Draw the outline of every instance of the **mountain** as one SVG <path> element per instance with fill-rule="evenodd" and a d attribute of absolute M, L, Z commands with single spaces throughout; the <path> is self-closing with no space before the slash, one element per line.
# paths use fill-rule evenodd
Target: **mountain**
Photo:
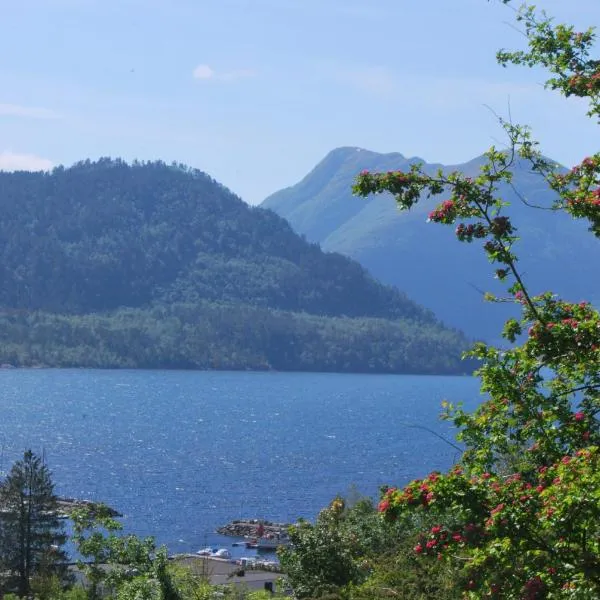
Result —
<path fill-rule="evenodd" d="M 381 154 L 358 148 L 344 147 L 332 151 L 300 182 L 269 197 L 262 204 L 288 220 L 294 229 L 327 251 L 339 252 L 358 261 L 375 277 L 406 292 L 410 297 L 431 310 L 445 323 L 479 339 L 497 341 L 505 318 L 512 314 L 513 307 L 483 302 L 483 291 L 504 294 L 506 289 L 493 279 L 493 269 L 476 241 L 471 244 L 458 243 L 452 229 L 427 222 L 427 215 L 440 198 L 421 202 L 408 212 L 399 212 L 392 197 L 378 196 L 364 199 L 353 196 L 351 190 L 354 178 L 362 170 L 383 171 L 407 169 L 412 163 L 421 162 L 425 171 L 432 174 L 440 167 L 445 171 L 458 170 L 472 176 L 478 174 L 484 159 L 480 157 L 464 164 L 449 166 L 429 164 L 417 158 L 407 158 L 398 153 Z M 522 237 L 516 246 L 520 268 L 527 283 L 535 293 L 551 290 L 573 300 L 587 299 L 597 304 L 600 299 L 597 266 L 600 262 L 600 247 L 583 222 L 576 222 L 565 214 L 526 207 L 519 196 L 526 198 L 528 203 L 549 206 L 553 195 L 540 177 L 530 172 L 524 163 L 515 169 L 514 188 L 505 185 L 499 192 L 512 204 L 507 210 Z"/>
<path fill-rule="evenodd" d="M 282 218 L 269 211 L 249 206 L 204 173 L 178 165 L 169 166 L 161 162 L 127 164 L 120 160 L 102 159 L 97 162 L 83 161 L 70 168 L 59 167 L 50 173 L 0 173 L 0 363 L 59 366 L 207 368 L 401 372 L 462 372 L 459 356 L 467 341 L 461 334 L 441 327 L 431 312 L 419 306 L 397 290 L 377 283 L 359 264 L 339 254 L 327 253 L 298 236 Z"/>

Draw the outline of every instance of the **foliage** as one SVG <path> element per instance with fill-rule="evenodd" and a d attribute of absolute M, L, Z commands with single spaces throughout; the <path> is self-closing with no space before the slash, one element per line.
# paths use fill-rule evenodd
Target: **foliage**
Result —
<path fill-rule="evenodd" d="M 406 527 L 403 538 L 398 546 L 390 547 L 386 552 L 372 558 L 369 576 L 361 585 L 351 585 L 346 591 L 346 595 L 349 600 L 381 600 L 385 598 L 401 598 L 405 600 L 429 600 L 433 598 L 438 598 L 446 600 L 457 600 L 461 596 L 460 592 L 456 587 L 456 569 L 450 563 L 438 561 L 424 561 L 414 553 L 413 548 L 416 542 L 416 533 L 413 528 Z"/>
<path fill-rule="evenodd" d="M 58 517 L 58 507 L 50 472 L 40 457 L 29 450 L 24 452 L 23 459 L 16 462 L 0 486 L 0 571 L 4 580 L 2 590 L 15 591 L 21 598 L 30 594 L 34 583 L 43 588 L 43 580 L 51 580 L 56 577 L 62 580 L 66 578 L 66 556 L 62 548 L 66 539 Z"/>
<path fill-rule="evenodd" d="M 180 598 L 187 600 L 213 600 L 215 588 L 210 584 L 206 573 L 198 574 L 188 567 L 172 565 L 169 569 L 173 584 Z"/>
<path fill-rule="evenodd" d="M 123 309 L 107 315 L 53 315 L 45 313 L 21 314 L 0 317 L 0 339 L 10 340 L 0 347 L 0 363 L 61 367 L 132 368 L 242 369 L 296 371 L 323 371 L 445 373 L 469 372 L 469 364 L 460 361 L 460 354 L 467 346 L 464 337 L 456 332 L 442 329 L 434 324 L 420 324 L 409 321 L 366 318 L 322 317 L 299 313 L 291 313 L 250 306 L 203 302 L 196 304 L 173 304 L 146 309 Z"/>
<path fill-rule="evenodd" d="M 75 510 L 71 516 L 73 523 L 73 532 L 72 539 L 81 558 L 78 562 L 78 567 L 85 576 L 88 583 L 88 598 L 95 600 L 109 593 L 116 596 L 117 600 L 127 600 L 133 598 L 149 600 L 178 600 L 179 596 L 171 578 L 167 565 L 167 553 L 164 547 L 157 549 L 152 538 L 140 539 L 133 535 L 120 536 L 116 533 L 122 528 L 121 524 L 112 518 L 110 509 L 102 504 Z"/>
<path fill-rule="evenodd" d="M 290 529 L 292 546 L 279 551 L 280 561 L 296 596 L 300 598 L 344 598 L 354 600 L 375 600 L 384 597 L 401 597 L 407 599 L 444 598 L 450 600 L 455 597 L 453 585 L 454 572 L 449 565 L 440 563 L 424 564 L 412 552 L 424 520 L 411 517 L 384 522 L 370 499 L 361 499 L 350 507 L 339 497 L 320 513 L 314 525 L 306 521 L 301 521 Z"/>
<path fill-rule="evenodd" d="M 542 156 L 526 128 L 503 121 L 510 143 L 508 151 L 490 150 L 478 177 L 472 178 L 459 173 L 427 175 L 415 164 L 408 172 L 360 173 L 354 190 L 361 195 L 391 191 L 401 208 L 409 209 L 424 195 L 450 195 L 429 214 L 430 221 L 455 226 L 456 237 L 463 242 L 481 241 L 498 279 L 509 283 L 510 298 L 493 300 L 511 301 L 521 309 L 521 319 L 507 321 L 503 336 L 514 345 L 504 350 L 478 343 L 470 355 L 483 362 L 478 372 L 486 399 L 472 415 L 454 406 L 446 406 L 446 415 L 458 428 L 466 449 L 460 464 L 446 474 L 433 473 L 400 489 L 386 489 L 378 507 L 389 521 L 421 513 L 437 520 L 414 545 L 414 552 L 425 560 L 435 558 L 460 566 L 460 579 L 466 598 L 567 598 L 590 599 L 600 597 L 600 472 L 598 461 L 600 438 L 600 316 L 590 304 L 567 302 L 550 294 L 531 295 L 516 264 L 517 226 L 504 214 L 505 202 L 497 190 L 500 182 L 511 183 L 516 159 L 529 160 L 534 171 L 546 177 L 551 187 L 561 195 L 552 208 L 588 221 L 592 232 L 600 237 L 600 154 L 585 159 L 565 175 Z M 574 95 L 588 99 L 591 117 L 600 115 L 600 61 L 590 58 L 595 31 L 575 32 L 571 26 L 557 25 L 530 6 L 523 6 L 518 17 L 525 25 L 529 46 L 527 51 L 499 53 L 500 62 L 546 66 L 554 76 L 546 83 L 566 96 Z"/>
<path fill-rule="evenodd" d="M 84 313 L 175 302 L 215 301 L 238 302 L 311 314 L 408 318 L 433 323 L 434 317 L 395 290 L 379 285 L 356 263 L 339 255 L 325 253 L 293 233 L 285 221 L 270 211 L 250 207 L 200 171 L 158 162 L 130 165 L 120 160 L 102 159 L 97 162 L 83 161 L 68 169 L 58 168 L 51 173 L 0 173 L 2 222 L 0 229 L 3 282 L 0 297 L 0 306 L 16 309 L 66 313 Z"/>
<path fill-rule="evenodd" d="M 384 550 L 391 545 L 397 543 L 396 532 L 384 527 L 374 508 L 369 500 L 361 500 L 348 509 L 343 499 L 338 497 L 326 508 L 319 513 L 315 524 L 302 520 L 290 528 L 289 533 L 292 546 L 278 550 L 282 567 L 290 582 L 296 596 L 300 598 L 319 597 L 327 593 L 333 593 L 351 583 L 361 583 L 369 573 L 369 558 Z"/>
<path fill-rule="evenodd" d="M 328 254 L 294 234 L 288 224 L 272 212 L 250 207 L 202 172 L 160 162 L 129 165 L 120 160 L 103 159 L 94 163 L 88 161 L 47 173 L 0 173 L 0 279 L 0 362 L 21 365 L 106 367 L 256 369 L 383 372 L 463 372 L 459 357 L 467 342 L 460 333 L 444 328 L 431 314 L 395 289 L 379 284 L 356 263 L 338 254 Z"/>

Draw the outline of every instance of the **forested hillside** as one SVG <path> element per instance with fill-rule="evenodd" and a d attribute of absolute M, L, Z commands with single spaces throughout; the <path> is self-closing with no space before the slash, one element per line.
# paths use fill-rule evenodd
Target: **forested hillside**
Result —
<path fill-rule="evenodd" d="M 422 162 L 424 171 L 433 175 L 439 167 L 446 172 L 456 169 L 470 176 L 478 176 L 482 156 L 462 165 L 448 166 L 427 163 L 418 158 L 408 158 L 398 153 L 382 154 L 358 148 L 344 147 L 332 151 L 302 181 L 267 198 L 262 205 L 287 218 L 296 231 L 322 246 L 325 251 L 339 252 L 358 261 L 381 281 L 399 287 L 413 299 L 430 309 L 446 324 L 460 329 L 472 337 L 490 340 L 497 339 L 504 320 L 515 311 L 509 305 L 493 306 L 483 301 L 483 290 L 503 293 L 503 288 L 493 281 L 486 257 L 464 244 L 455 244 L 452 231 L 438 231 L 427 222 L 428 214 L 435 205 L 434 201 L 423 201 L 409 211 L 400 212 L 389 197 L 380 196 L 363 199 L 352 196 L 351 188 L 355 177 L 364 169 L 374 172 L 386 172 L 390 170 L 407 170 L 412 163 Z M 515 166 L 513 185 L 501 185 L 500 196 L 512 204 L 506 210 L 522 239 L 518 244 L 521 267 L 535 293 L 545 291 L 548 279 L 555 281 L 554 291 L 576 301 L 585 297 L 595 302 L 600 301 L 600 286 L 594 284 L 591 264 L 600 263 L 600 250 L 587 233 L 585 224 L 573 221 L 560 212 L 537 209 L 527 205 L 548 207 L 555 197 L 541 176 L 533 174 L 524 162 Z"/>
<path fill-rule="evenodd" d="M 121 160 L 103 159 L 45 173 L 0 173 L 0 308 L 0 361 L 19 365 L 220 368 L 402 372 L 453 372 L 465 370 L 458 357 L 467 344 L 459 333 L 443 329 L 432 314 L 395 289 L 378 284 L 359 264 L 338 254 L 326 253 L 294 234 L 289 225 L 271 211 L 250 207 L 202 172 L 159 162 L 129 165 Z"/>

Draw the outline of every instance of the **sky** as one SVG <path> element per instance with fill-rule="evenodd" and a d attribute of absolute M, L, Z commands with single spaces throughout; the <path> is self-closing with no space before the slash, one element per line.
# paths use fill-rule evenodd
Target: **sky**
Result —
<path fill-rule="evenodd" d="M 599 149 L 600 138 L 581 101 L 567 100 L 543 88 L 544 72 L 517 67 L 501 68 L 494 60 L 497 48 L 523 49 L 525 38 L 514 21 L 514 11 L 495 0 L 0 0 L 0 170 L 43 169 L 101 156 L 181 162 L 203 170 L 254 205 L 277 190 L 297 183 L 330 151 L 339 146 L 355 146 L 379 152 L 396 152 L 434 162 L 457 164 L 472 159 L 494 144 L 501 147 L 505 142 L 496 114 L 531 126 L 546 155 L 568 166 Z M 599 0 L 538 0 L 536 4 L 561 21 L 575 24 L 579 29 L 600 23 Z"/>

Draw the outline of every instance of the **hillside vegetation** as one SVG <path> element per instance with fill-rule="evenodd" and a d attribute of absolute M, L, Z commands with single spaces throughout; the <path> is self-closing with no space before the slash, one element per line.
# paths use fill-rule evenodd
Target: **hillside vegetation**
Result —
<path fill-rule="evenodd" d="M 396 289 L 379 284 L 359 264 L 338 254 L 327 253 L 293 233 L 289 225 L 271 211 L 250 207 L 204 173 L 178 165 L 169 166 L 160 162 L 130 165 L 120 160 L 103 159 L 97 162 L 84 161 L 68 169 L 60 167 L 49 173 L 0 173 L 0 259 L 0 362 L 19 365 L 259 369 L 400 372 L 455 372 L 465 370 L 458 357 L 467 344 L 461 334 L 442 328 L 431 312 L 419 306 Z"/>

